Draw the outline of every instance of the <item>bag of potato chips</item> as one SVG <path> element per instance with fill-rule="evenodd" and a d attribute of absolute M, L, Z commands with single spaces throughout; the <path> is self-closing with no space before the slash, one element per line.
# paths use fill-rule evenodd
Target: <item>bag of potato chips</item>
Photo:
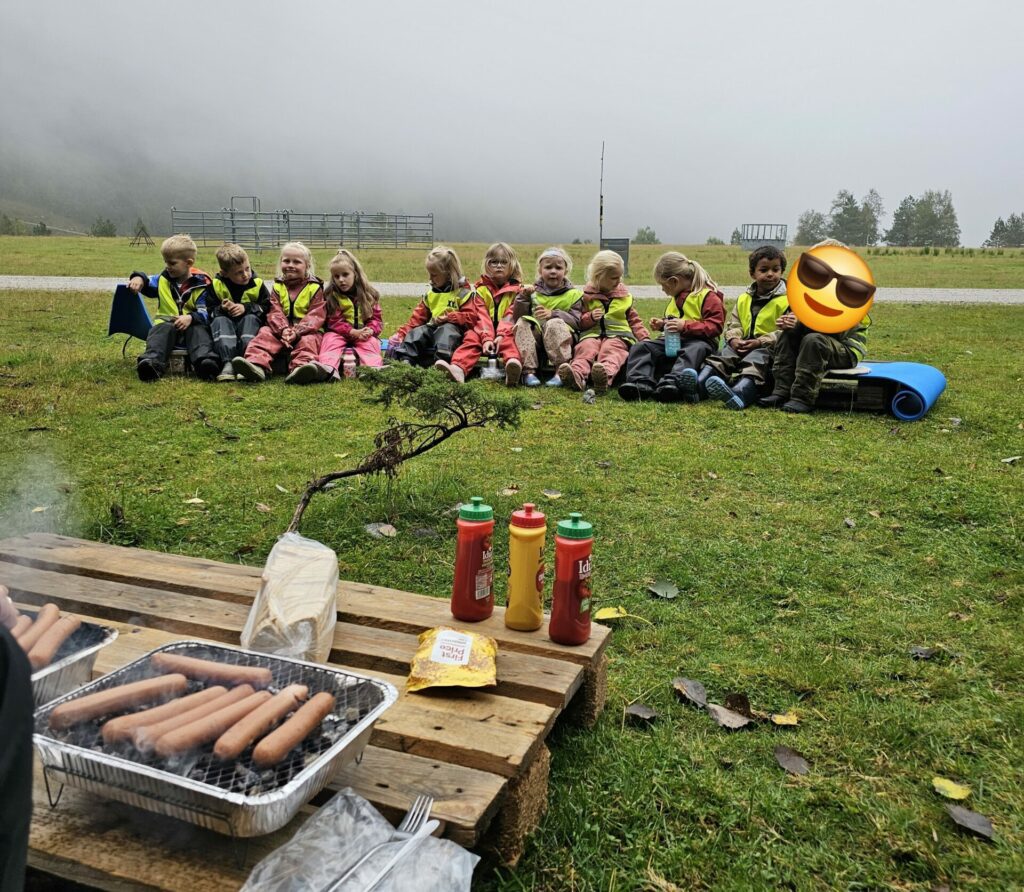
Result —
<path fill-rule="evenodd" d="M 436 627 L 422 633 L 419 637 L 419 646 L 412 660 L 406 687 L 408 693 L 436 686 L 481 687 L 496 685 L 496 661 L 497 645 L 494 639 L 480 634 L 446 627 Z"/>

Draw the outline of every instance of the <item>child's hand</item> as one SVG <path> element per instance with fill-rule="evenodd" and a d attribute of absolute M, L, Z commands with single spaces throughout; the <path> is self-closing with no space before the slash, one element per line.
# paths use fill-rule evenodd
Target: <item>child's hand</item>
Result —
<path fill-rule="evenodd" d="M 296 333 L 294 327 L 288 327 L 282 330 L 280 337 L 283 343 L 290 346 L 296 341 Z"/>
<path fill-rule="evenodd" d="M 682 332 L 683 324 L 683 320 L 678 317 L 669 317 L 663 320 L 663 330 L 671 332 Z"/>
<path fill-rule="evenodd" d="M 445 324 L 449 322 L 449 317 L 447 312 L 437 316 L 434 320 L 435 324 L 440 325 Z"/>
<path fill-rule="evenodd" d="M 592 310 L 591 313 L 592 318 L 595 322 L 598 321 L 604 317 L 605 313 L 604 309 L 599 307 L 599 308 Z"/>
<path fill-rule="evenodd" d="M 778 318 L 776 322 L 776 327 L 781 330 L 786 330 L 795 328 L 798 322 L 797 317 L 791 312 L 787 312 Z"/>
<path fill-rule="evenodd" d="M 650 325 L 652 329 L 661 332 L 664 328 L 664 321 L 662 318 L 654 317 L 650 319 Z"/>
<path fill-rule="evenodd" d="M 496 353 L 497 347 L 495 340 L 485 340 L 482 345 L 482 352 L 486 355 L 492 355 Z"/>
<path fill-rule="evenodd" d="M 354 332 L 354 335 L 358 341 L 364 341 L 368 339 L 372 336 L 372 331 L 368 328 L 364 327 Z"/>
<path fill-rule="evenodd" d="M 531 284 L 527 284 L 522 286 L 520 294 L 528 297 L 534 293 L 535 289 L 535 285 Z"/>
<path fill-rule="evenodd" d="M 546 321 L 552 318 L 553 312 L 548 308 L 541 306 L 537 306 L 533 311 L 534 316 L 541 321 Z"/>
<path fill-rule="evenodd" d="M 184 331 L 189 328 L 193 321 L 191 315 L 183 314 L 174 318 L 173 324 L 176 330 L 180 331 Z"/>
<path fill-rule="evenodd" d="M 145 284 L 144 278 L 140 276 L 133 276 L 128 282 L 127 286 L 133 293 L 139 293 Z"/>
<path fill-rule="evenodd" d="M 223 304 L 223 307 L 230 317 L 235 318 L 244 315 L 245 311 L 244 305 L 227 299 Z"/>

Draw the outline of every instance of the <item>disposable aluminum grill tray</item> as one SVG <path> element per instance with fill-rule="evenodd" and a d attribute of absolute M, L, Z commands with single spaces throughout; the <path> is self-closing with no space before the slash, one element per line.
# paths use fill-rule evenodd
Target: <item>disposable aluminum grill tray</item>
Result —
<path fill-rule="evenodd" d="M 348 763 L 361 757 L 375 721 L 397 698 L 397 689 L 387 682 L 333 667 L 200 642 L 177 642 L 165 646 L 36 711 L 34 741 L 41 757 L 47 785 L 64 783 L 115 800 L 238 837 L 260 836 L 282 827 Z M 160 651 L 226 663 L 270 668 L 273 675 L 272 692 L 291 684 L 308 685 L 310 696 L 323 690 L 336 697 L 335 709 L 305 741 L 276 766 L 261 772 L 252 765 L 250 749 L 237 759 L 222 763 L 212 755 L 212 745 L 175 759 L 147 757 L 129 745 L 115 747 L 105 745 L 99 731 L 107 716 L 75 725 L 63 732 L 49 728 L 49 715 L 57 705 L 84 695 L 159 674 L 151 667 L 150 656 Z M 193 682 L 188 692 L 206 687 L 203 683 Z"/>
<path fill-rule="evenodd" d="M 117 629 L 83 621 L 81 625 L 61 646 L 50 665 L 33 673 L 31 677 L 33 690 L 34 704 L 38 707 L 79 687 L 90 681 L 99 650 L 113 642 L 118 636 Z M 31 611 L 21 611 L 26 615 L 35 616 Z"/>

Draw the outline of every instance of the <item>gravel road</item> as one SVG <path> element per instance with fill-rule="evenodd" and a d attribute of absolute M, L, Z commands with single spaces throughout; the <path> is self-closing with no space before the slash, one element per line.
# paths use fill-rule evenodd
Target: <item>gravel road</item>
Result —
<path fill-rule="evenodd" d="M 983 303 L 1024 304 L 1024 289 L 954 289 L 932 288 L 878 288 L 876 300 L 881 302 L 929 303 Z M 110 292 L 123 281 L 115 278 L 91 277 L 21 276 L 0 275 L 0 292 L 22 290 L 65 291 L 101 291 Z M 424 283 L 375 283 L 383 296 L 420 296 L 424 291 Z M 662 296 L 661 288 L 653 285 L 637 285 L 630 288 L 635 298 L 653 298 Z M 728 298 L 734 298 L 743 290 L 742 286 L 724 286 L 723 290 Z"/>

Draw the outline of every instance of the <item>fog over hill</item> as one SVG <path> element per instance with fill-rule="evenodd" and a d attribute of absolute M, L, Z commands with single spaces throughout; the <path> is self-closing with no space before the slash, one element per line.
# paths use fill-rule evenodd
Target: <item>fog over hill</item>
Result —
<path fill-rule="evenodd" d="M 0 198 L 30 204 L 88 224 L 98 216 L 111 217 L 124 232 L 141 215 L 157 233 L 170 227 L 169 207 L 218 208 L 239 194 L 258 194 L 265 209 L 435 212 L 438 238 L 528 241 L 596 238 L 601 142 L 605 140 L 605 235 L 627 235 L 650 225 L 664 242 L 698 243 L 713 235 L 725 239 L 742 222 L 795 222 L 809 208 L 825 211 L 840 188 L 861 196 L 875 187 L 885 202 L 884 226 L 902 198 L 932 189 L 951 191 L 965 244 L 981 244 L 996 217 L 1024 210 L 1024 184 L 1017 159 L 1024 123 L 1010 97 L 1024 79 L 1024 61 L 1017 45 L 1024 21 L 1024 4 L 986 0 L 970 5 L 863 2 L 844 6 L 799 2 L 698 5 L 673 2 L 472 4 L 467 2 L 344 4 L 180 0 L 172 6 L 113 0 L 43 0 L 0 7 Z"/>

